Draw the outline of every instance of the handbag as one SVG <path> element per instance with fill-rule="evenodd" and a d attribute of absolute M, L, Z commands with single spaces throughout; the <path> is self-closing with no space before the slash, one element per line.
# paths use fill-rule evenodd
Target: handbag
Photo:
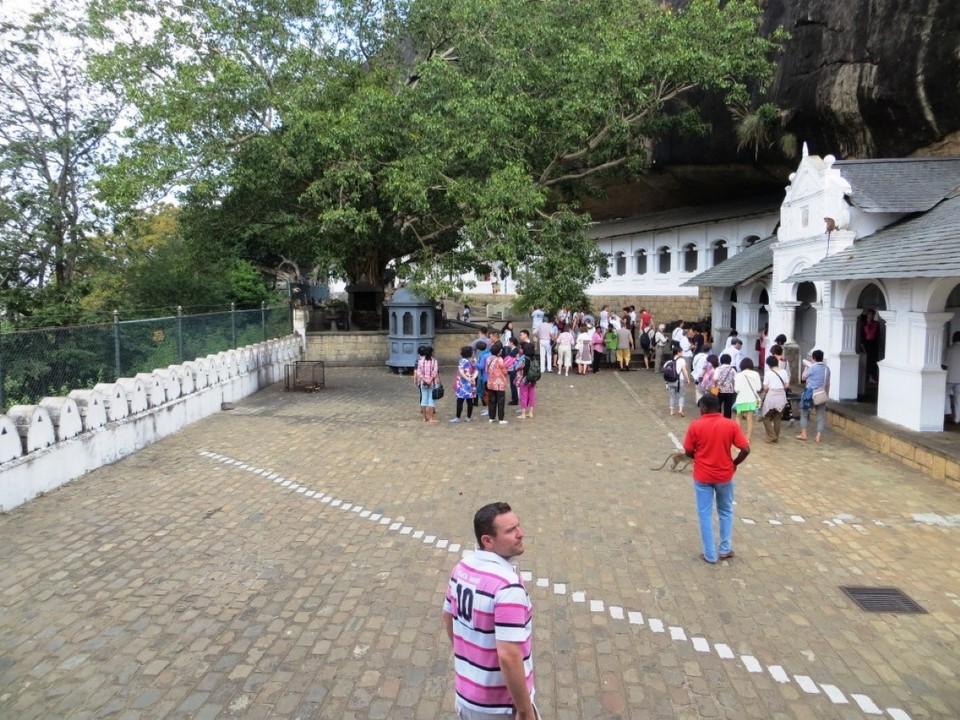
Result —
<path fill-rule="evenodd" d="M 432 389 L 432 396 L 434 400 L 438 400 L 443 398 L 445 390 L 442 382 L 438 382 Z"/>
<path fill-rule="evenodd" d="M 814 406 L 818 407 L 826 404 L 829 398 L 827 392 L 823 387 L 813 389 L 812 402 Z"/>

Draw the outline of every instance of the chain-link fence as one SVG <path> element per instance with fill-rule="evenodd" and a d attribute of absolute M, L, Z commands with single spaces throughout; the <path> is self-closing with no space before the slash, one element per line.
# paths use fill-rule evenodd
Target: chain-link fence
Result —
<path fill-rule="evenodd" d="M 116 318 L 114 323 L 0 333 L 0 412 L 15 404 L 33 404 L 47 396 L 64 396 L 71 390 L 89 388 L 100 382 L 113 382 L 118 378 L 169 366 L 215 353 L 290 334 L 292 330 L 292 314 L 288 306 L 247 310 L 124 321 Z"/>

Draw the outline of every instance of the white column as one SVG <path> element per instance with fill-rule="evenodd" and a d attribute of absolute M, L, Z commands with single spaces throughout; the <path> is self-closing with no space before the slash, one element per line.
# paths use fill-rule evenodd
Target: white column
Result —
<path fill-rule="evenodd" d="M 860 366 L 860 357 L 857 352 L 857 322 L 861 311 L 855 308 L 829 310 L 830 336 L 830 345 L 825 350 L 827 355 L 826 362 L 832 373 L 830 395 L 834 400 L 857 399 L 859 392 Z"/>
<path fill-rule="evenodd" d="M 759 365 L 758 354 L 755 349 L 756 341 L 759 337 L 759 311 L 762 303 L 736 302 L 738 325 L 738 336 L 743 342 L 742 355 L 750 358 L 753 362 L 755 367 Z"/>
<path fill-rule="evenodd" d="M 711 288 L 712 300 L 712 317 L 714 324 L 712 331 L 714 342 L 713 352 L 719 356 L 721 350 L 732 329 L 730 320 L 731 312 L 731 306 L 729 302 L 721 299 L 723 288 Z"/>
<path fill-rule="evenodd" d="M 952 313 L 931 313 L 879 311 L 886 324 L 885 358 L 881 361 L 878 394 L 878 417 L 913 430 L 938 432 L 943 430 L 943 414 L 946 372 L 941 369 L 944 324 L 952 319 Z"/>

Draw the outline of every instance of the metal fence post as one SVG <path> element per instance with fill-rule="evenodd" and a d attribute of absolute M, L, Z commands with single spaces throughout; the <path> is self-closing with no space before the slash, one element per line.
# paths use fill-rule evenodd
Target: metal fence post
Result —
<path fill-rule="evenodd" d="M 178 362 L 183 363 L 184 356 L 183 353 L 183 341 L 182 318 L 182 306 L 178 305 L 177 308 L 177 318 L 178 340 Z"/>
<path fill-rule="evenodd" d="M 262 336 L 262 340 L 265 341 L 267 340 L 266 322 L 266 305 L 265 301 L 261 301 L 261 316 Z"/>
<path fill-rule="evenodd" d="M 119 314 L 118 310 L 113 310 L 114 326 L 115 361 L 115 375 L 114 380 L 120 379 L 121 374 L 120 345 L 119 318 Z"/>
<path fill-rule="evenodd" d="M 231 348 L 237 348 L 236 331 L 236 313 L 235 302 L 231 302 Z"/>

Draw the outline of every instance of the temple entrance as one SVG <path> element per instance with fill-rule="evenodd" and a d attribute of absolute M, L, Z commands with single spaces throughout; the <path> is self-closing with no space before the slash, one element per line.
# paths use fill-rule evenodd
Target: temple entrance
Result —
<path fill-rule="evenodd" d="M 856 304 L 862 311 L 857 324 L 857 351 L 860 356 L 858 391 L 858 398 L 874 403 L 877 398 L 880 375 L 878 363 L 885 357 L 885 322 L 880 316 L 879 311 L 887 309 L 885 297 L 881 289 L 875 284 L 871 283 L 862 290 Z"/>
<path fill-rule="evenodd" d="M 795 309 L 794 338 L 799 347 L 801 359 L 805 358 L 808 352 L 816 348 L 817 312 L 814 306 L 818 299 L 816 285 L 811 282 L 801 282 L 797 288 L 797 300 L 800 304 Z"/>

